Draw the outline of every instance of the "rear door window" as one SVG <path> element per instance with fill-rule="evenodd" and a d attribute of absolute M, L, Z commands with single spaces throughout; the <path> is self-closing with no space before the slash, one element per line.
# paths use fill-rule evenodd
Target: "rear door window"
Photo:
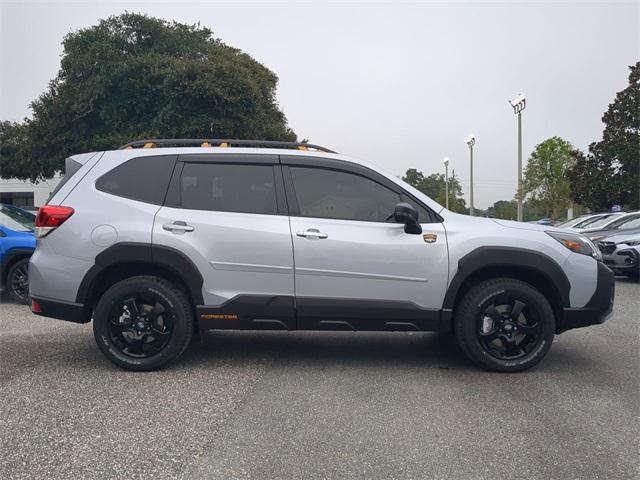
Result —
<path fill-rule="evenodd" d="M 131 159 L 116 167 L 98 179 L 96 183 L 96 188 L 101 191 L 118 196 L 132 199 L 156 205 L 162 205 L 177 157 L 168 155 L 160 156 L 145 156 Z"/>
<path fill-rule="evenodd" d="M 241 213 L 270 214 L 277 214 L 276 190 L 274 173 L 272 165 L 260 165 L 209 163 L 185 163 L 180 181 L 181 208 L 191 209 Z"/>

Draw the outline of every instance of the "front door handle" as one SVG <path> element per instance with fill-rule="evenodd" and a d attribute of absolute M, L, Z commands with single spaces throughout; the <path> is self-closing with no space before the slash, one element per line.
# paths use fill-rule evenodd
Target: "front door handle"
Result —
<path fill-rule="evenodd" d="M 297 236 L 307 238 L 320 239 L 324 239 L 329 238 L 327 234 L 321 232 L 317 229 L 310 228 L 305 231 L 301 231 L 296 233 Z"/>
<path fill-rule="evenodd" d="M 194 227 L 190 225 L 183 221 L 175 221 L 172 223 L 167 223 L 163 224 L 163 230 L 170 231 L 175 233 L 179 233 L 190 232 L 194 230 Z"/>

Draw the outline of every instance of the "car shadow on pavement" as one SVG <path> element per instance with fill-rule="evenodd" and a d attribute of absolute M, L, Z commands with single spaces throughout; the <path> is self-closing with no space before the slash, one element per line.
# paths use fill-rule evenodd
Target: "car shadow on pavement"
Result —
<path fill-rule="evenodd" d="M 177 362 L 167 366 L 164 370 L 207 369 L 222 366 L 249 366 L 253 364 L 294 365 L 301 367 L 370 366 L 404 368 L 420 367 L 426 369 L 480 371 L 460 350 L 453 335 L 421 332 L 351 332 L 207 331 L 195 336 L 191 344 Z M 102 356 L 94 342 L 91 325 L 68 325 L 63 322 L 54 325 L 55 334 L 50 330 L 28 332 L 30 349 L 24 349 L 25 339 L 24 334 L 10 333 L 3 337 L 3 371 L 0 377 L 10 377 L 38 366 L 55 365 L 59 367 L 86 370 L 119 370 Z M 533 371 L 553 371 L 588 370 L 598 365 L 592 357 L 592 353 L 576 346 L 571 333 L 557 339 L 547 357 Z M 34 317 L 30 322 L 52 322 Z"/>
<path fill-rule="evenodd" d="M 426 368 L 453 369 L 466 369 L 474 367 L 459 349 L 453 335 L 426 333 L 350 332 L 254 332 L 232 331 L 209 331 L 196 338 L 180 360 L 179 364 L 188 365 L 205 366 L 219 361 L 232 362 L 260 361 L 286 365 L 296 364 L 300 366 L 343 366 L 372 365 L 421 366 Z"/>
<path fill-rule="evenodd" d="M 640 283 L 640 279 L 636 279 L 624 276 L 617 276 L 615 277 L 616 283 L 636 284 Z"/>

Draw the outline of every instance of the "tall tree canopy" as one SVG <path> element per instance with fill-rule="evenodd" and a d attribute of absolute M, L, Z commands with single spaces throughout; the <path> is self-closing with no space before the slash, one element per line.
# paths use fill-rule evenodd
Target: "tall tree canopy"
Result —
<path fill-rule="evenodd" d="M 628 209 L 640 209 L 640 62 L 630 67 L 629 86 L 617 94 L 613 102 L 609 106 L 602 119 L 605 126 L 602 141 L 590 144 L 588 156 L 578 156 L 575 165 L 570 172 L 572 180 L 572 197 L 576 202 L 596 210 L 609 208 L 615 204 L 623 205 Z"/>
<path fill-rule="evenodd" d="M 0 126 L 0 172 L 3 177 L 29 178 L 33 180 L 49 177 L 62 168 L 65 157 L 76 153 L 115 148 L 133 139 L 150 138 L 245 138 L 275 140 L 296 140 L 295 134 L 287 125 L 285 116 L 279 109 L 275 98 L 277 76 L 251 57 L 213 37 L 213 32 L 207 28 L 171 22 L 138 14 L 126 13 L 103 20 L 95 26 L 69 34 L 64 39 L 60 71 L 43 94 L 31 103 L 34 117 L 23 124 L 3 121 Z"/>
<path fill-rule="evenodd" d="M 551 137 L 536 146 L 529 159 L 524 172 L 524 193 L 543 207 L 546 216 L 556 219 L 562 215 L 570 203 L 570 180 L 567 173 L 573 164 L 572 147 L 570 143 L 558 137 Z"/>
<path fill-rule="evenodd" d="M 444 174 L 435 173 L 428 176 L 424 176 L 423 172 L 413 169 L 408 169 L 402 180 L 411 185 L 442 205 L 446 205 L 445 182 Z M 465 200 L 462 198 L 463 192 L 459 180 L 453 171 L 449 181 L 449 210 L 461 213 L 468 213 Z"/>

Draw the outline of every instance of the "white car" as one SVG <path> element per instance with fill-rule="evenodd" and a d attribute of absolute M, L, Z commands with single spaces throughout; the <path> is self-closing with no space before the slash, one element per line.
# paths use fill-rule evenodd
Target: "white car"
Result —
<path fill-rule="evenodd" d="M 604 263 L 618 275 L 624 275 L 636 279 L 640 278 L 640 229 L 636 229 L 629 233 L 623 232 L 608 236 L 597 243 L 599 248 L 602 253 Z"/>
<path fill-rule="evenodd" d="M 594 221 L 599 218 L 604 214 L 584 214 L 559 224 L 555 227 L 562 228 L 571 228 L 577 226 L 580 224 L 586 224 L 589 220 Z"/>
<path fill-rule="evenodd" d="M 585 221 L 579 223 L 570 228 L 571 230 L 579 232 L 584 232 L 590 230 L 598 230 L 604 228 L 608 225 L 616 220 L 626 214 L 622 212 L 616 212 L 614 213 L 608 213 L 595 215 Z"/>
<path fill-rule="evenodd" d="M 95 341 L 108 359 L 122 368 L 150 371 L 180 357 L 195 333 L 208 329 L 289 330 L 424 331 L 454 332 L 462 350 L 478 365 L 493 371 L 522 371 L 538 363 L 548 351 L 556 333 L 604 322 L 612 312 L 614 275 L 602 262 L 599 250 L 587 237 L 555 227 L 458 215 L 446 209 L 421 192 L 375 166 L 314 145 L 280 142 L 199 139 L 195 140 L 149 140 L 130 143 L 121 149 L 75 156 L 68 160 L 65 180 L 36 218 L 38 245 L 29 265 L 31 306 L 35 314 L 82 323 L 93 321 Z"/>

